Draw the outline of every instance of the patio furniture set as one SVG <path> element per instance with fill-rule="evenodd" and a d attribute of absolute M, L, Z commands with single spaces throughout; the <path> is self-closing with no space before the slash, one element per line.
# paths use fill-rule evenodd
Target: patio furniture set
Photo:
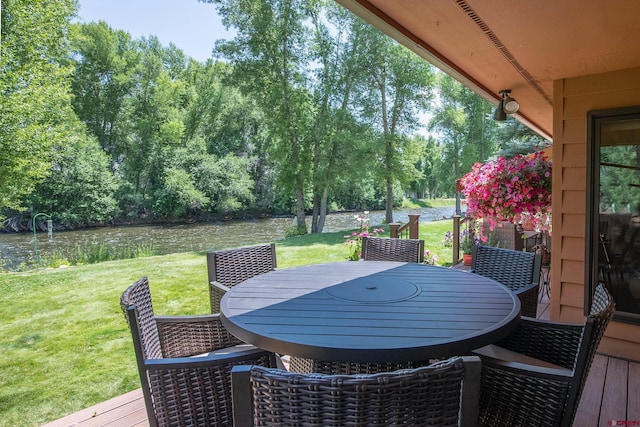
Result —
<path fill-rule="evenodd" d="M 150 425 L 276 426 L 467 425 L 498 426 L 571 426 L 596 348 L 613 313 L 613 301 L 604 286 L 597 287 L 590 313 L 583 325 L 572 325 L 536 320 L 529 304 L 537 301 L 540 255 L 504 249 L 478 247 L 472 273 L 420 264 L 424 243 L 416 239 L 366 238 L 363 242 L 363 262 L 342 262 L 278 269 L 274 244 L 212 252 L 207 257 L 209 272 L 212 315 L 163 317 L 154 315 L 147 278 L 140 279 L 124 292 L 120 302 L 129 322 Z"/>

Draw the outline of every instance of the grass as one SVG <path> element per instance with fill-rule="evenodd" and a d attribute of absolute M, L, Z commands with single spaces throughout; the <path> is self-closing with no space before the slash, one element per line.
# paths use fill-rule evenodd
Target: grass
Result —
<path fill-rule="evenodd" d="M 37 426 L 140 387 L 128 327 L 119 306 L 119 298 L 125 288 L 143 275 L 149 276 L 155 311 L 159 314 L 200 314 L 210 312 L 205 253 L 181 253 L 169 255 L 130 259 L 65 268 L 15 273 L 0 274 L 0 368 L 0 426 Z M 346 260 L 347 252 L 343 237 L 346 231 L 293 237 L 276 242 L 278 268 L 285 268 L 300 265 Z M 425 247 L 438 254 L 440 265 L 451 265 L 452 249 L 443 247 L 443 235 L 452 229 L 452 220 L 421 223 L 420 238 L 425 239 Z"/>
<path fill-rule="evenodd" d="M 445 207 L 455 205 L 455 199 L 450 198 L 424 199 L 407 198 L 403 199 L 402 208 L 405 209 L 434 208 Z"/>

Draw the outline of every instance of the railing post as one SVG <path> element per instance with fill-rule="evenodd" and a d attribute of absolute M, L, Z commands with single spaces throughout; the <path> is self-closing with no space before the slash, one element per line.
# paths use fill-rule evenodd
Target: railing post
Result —
<path fill-rule="evenodd" d="M 461 215 L 453 215 L 453 240 L 452 247 L 453 254 L 452 261 L 453 265 L 457 264 L 460 260 L 459 256 L 460 246 L 460 229 Z"/>
<path fill-rule="evenodd" d="M 410 214 L 408 215 L 409 219 L 409 225 L 410 223 L 409 233 L 409 238 L 412 239 L 418 239 L 419 237 L 419 219 L 420 215 L 418 214 Z"/>
<path fill-rule="evenodd" d="M 398 238 L 399 236 L 399 229 L 401 225 L 402 224 L 396 223 L 389 223 L 390 231 L 390 237 L 393 238 Z"/>

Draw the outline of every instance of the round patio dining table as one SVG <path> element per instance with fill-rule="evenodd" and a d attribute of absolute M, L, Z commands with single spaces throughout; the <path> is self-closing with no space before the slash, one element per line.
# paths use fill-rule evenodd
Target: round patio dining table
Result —
<path fill-rule="evenodd" d="M 399 362 L 440 358 L 468 354 L 474 349 L 499 341 L 515 328 L 520 318 L 520 302 L 514 294 L 501 284 L 488 278 L 459 270 L 412 263 L 367 261 L 353 262 L 346 261 L 281 269 L 251 278 L 230 289 L 221 300 L 221 316 L 223 325 L 239 339 L 264 349 L 297 357 L 328 361 L 368 363 Z"/>

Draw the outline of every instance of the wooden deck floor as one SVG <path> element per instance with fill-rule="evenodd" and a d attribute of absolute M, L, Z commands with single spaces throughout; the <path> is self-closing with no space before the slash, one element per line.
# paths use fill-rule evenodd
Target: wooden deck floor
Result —
<path fill-rule="evenodd" d="M 587 427 L 595 427 L 615 425 L 640 425 L 640 363 L 597 354 L 592 365 L 578 410 L 574 426 Z M 44 425 L 43 427 L 68 427 L 72 426 L 87 427 L 109 426 L 118 427 L 147 427 L 148 423 L 141 390 L 138 389 L 128 393 Z M 545 297 L 538 309 L 538 317 L 549 319 L 549 302 Z"/>

